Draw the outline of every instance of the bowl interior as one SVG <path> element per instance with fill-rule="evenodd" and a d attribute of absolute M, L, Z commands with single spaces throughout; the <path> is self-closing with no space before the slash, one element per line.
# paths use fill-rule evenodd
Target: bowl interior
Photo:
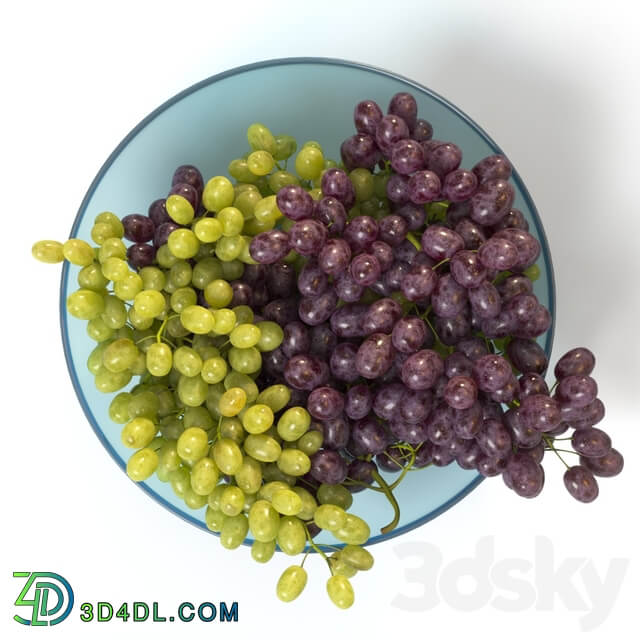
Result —
<path fill-rule="evenodd" d="M 250 65 L 207 79 L 168 101 L 142 121 L 113 152 L 94 180 L 78 212 L 70 235 L 89 239 L 94 217 L 103 210 L 114 211 L 119 217 L 131 213 L 145 213 L 152 200 L 166 196 L 175 166 L 188 163 L 199 167 L 206 180 L 213 175 L 226 174 L 228 162 L 247 151 L 246 126 L 255 121 L 263 122 L 275 133 L 290 133 L 301 143 L 310 138 L 321 142 L 326 156 L 339 160 L 339 144 L 354 131 L 352 116 L 354 105 L 364 98 L 374 99 L 385 109 L 391 96 L 398 91 L 411 91 L 418 102 L 419 115 L 432 123 L 436 138 L 456 142 L 463 151 L 463 166 L 470 167 L 486 155 L 501 151 L 493 141 L 461 111 L 424 87 L 386 72 L 346 62 L 320 59 L 290 59 Z M 392 509 L 382 494 L 367 490 L 354 495 L 353 512 L 365 518 L 371 526 L 370 544 L 399 534 L 434 518 L 472 490 L 483 478 L 474 471 L 464 471 L 454 463 L 444 468 L 429 468 L 407 474 L 395 493 L 402 510 L 398 528 L 383 537 L 378 530 L 392 519 Z M 61 321 L 64 347 L 70 374 L 81 404 L 95 432 L 123 471 L 130 452 L 120 443 L 120 428 L 108 417 L 108 407 L 113 395 L 98 393 L 85 362 L 95 344 L 86 334 L 85 323 L 66 314 L 65 298 L 76 288 L 77 267 L 64 265 L 61 286 Z M 554 292 L 551 260 L 541 224 L 532 201 L 518 175 L 514 171 L 515 207 L 521 209 L 529 222 L 531 231 L 542 243 L 541 274 L 533 289 L 554 317 Z M 204 521 L 204 509 L 191 511 L 169 486 L 152 477 L 140 487 L 170 510 L 207 531 Z M 539 341 L 549 356 L 553 334 L 553 327 Z M 315 540 L 334 544 L 333 537 L 323 531 Z M 391 481 L 395 474 L 384 474 Z"/>

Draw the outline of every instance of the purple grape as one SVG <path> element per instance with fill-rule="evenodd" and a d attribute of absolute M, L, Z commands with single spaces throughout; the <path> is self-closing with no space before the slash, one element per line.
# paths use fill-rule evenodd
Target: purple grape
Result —
<path fill-rule="evenodd" d="M 417 445 L 427 440 L 428 436 L 427 429 L 427 422 L 413 423 L 398 419 L 395 419 L 389 422 L 389 428 L 393 436 L 398 440 L 413 445 Z"/>
<path fill-rule="evenodd" d="M 401 353 L 410 354 L 414 353 L 420 349 L 424 343 L 427 335 L 427 329 L 425 323 L 421 318 L 414 316 L 406 316 L 406 317 L 398 319 L 394 326 L 391 333 L 393 346 Z"/>
<path fill-rule="evenodd" d="M 173 222 L 166 209 L 166 199 L 162 198 L 152 202 L 148 210 L 148 216 L 151 220 L 156 228 L 165 223 Z"/>
<path fill-rule="evenodd" d="M 358 349 L 355 363 L 358 373 L 363 377 L 369 379 L 374 379 L 380 377 L 392 366 L 395 354 L 390 335 L 379 333 L 374 333 L 366 338 L 362 343 Z"/>
<path fill-rule="evenodd" d="M 458 343 L 456 347 L 456 350 L 462 353 L 473 362 L 484 356 L 488 355 L 487 347 L 484 341 L 480 338 L 472 337 Z"/>
<path fill-rule="evenodd" d="M 398 291 L 401 287 L 402 282 L 411 269 L 411 265 L 407 262 L 396 260 L 388 270 L 383 275 L 382 280 L 385 286 L 389 288 L 392 291 Z"/>
<path fill-rule="evenodd" d="M 481 226 L 475 223 L 468 218 L 463 218 L 457 222 L 454 227 L 455 232 L 462 238 L 464 244 L 464 248 L 470 250 L 478 250 L 486 240 L 485 232 Z"/>
<path fill-rule="evenodd" d="M 548 309 L 539 303 L 536 308 L 528 319 L 523 323 L 516 322 L 512 332 L 515 337 L 524 338 L 535 338 L 546 332 L 550 327 L 552 323 L 551 315 Z"/>
<path fill-rule="evenodd" d="M 485 281 L 478 286 L 468 290 L 468 296 L 472 311 L 478 318 L 483 319 L 495 318 L 501 312 L 501 300 L 499 292 L 491 282 Z"/>
<path fill-rule="evenodd" d="M 253 291 L 251 286 L 246 283 L 239 281 L 232 282 L 233 297 L 231 303 L 234 306 L 243 305 L 252 306 L 253 302 Z"/>
<path fill-rule="evenodd" d="M 417 171 L 424 169 L 424 152 L 420 143 L 410 139 L 402 139 L 395 143 L 391 149 L 391 166 L 398 174 L 409 175 Z"/>
<path fill-rule="evenodd" d="M 414 127 L 412 133 L 414 139 L 421 142 L 432 139 L 433 134 L 433 128 L 431 124 L 427 121 L 423 119 L 418 118 Z"/>
<path fill-rule="evenodd" d="M 462 410 L 470 408 L 476 402 L 478 395 L 477 385 L 471 377 L 465 376 L 454 376 L 448 380 L 443 395 L 445 401 L 451 408 Z"/>
<path fill-rule="evenodd" d="M 498 389 L 488 394 L 491 400 L 497 403 L 504 404 L 508 404 L 518 397 L 519 391 L 518 381 L 513 374 L 504 385 Z"/>
<path fill-rule="evenodd" d="M 504 302 L 520 294 L 530 294 L 533 290 L 533 284 L 531 280 L 525 276 L 519 275 L 514 275 L 508 277 L 497 286 L 497 289 L 501 296 Z"/>
<path fill-rule="evenodd" d="M 421 423 L 426 419 L 433 407 L 433 396 L 430 390 L 418 391 L 405 389 L 402 398 L 400 409 L 400 415 L 402 420 L 409 423 Z"/>
<path fill-rule="evenodd" d="M 507 214 L 513 203 L 515 192 L 511 184 L 503 179 L 498 178 L 494 179 L 490 179 L 481 183 L 474 194 L 471 198 L 471 218 L 476 222 L 485 226 L 496 224 Z"/>
<path fill-rule="evenodd" d="M 453 228 L 462 220 L 470 220 L 471 206 L 470 200 L 466 200 L 464 201 L 450 204 L 447 209 L 446 214 L 446 218 L 447 226 Z M 480 229 L 482 228 L 478 225 Z"/>
<path fill-rule="evenodd" d="M 594 457 L 586 457 L 582 456 L 580 459 L 580 464 L 588 469 L 595 475 L 601 477 L 612 477 L 617 475 L 623 470 L 624 464 L 624 458 L 616 449 L 612 448 L 604 456 L 596 458 Z"/>
<path fill-rule="evenodd" d="M 522 399 L 530 395 L 535 395 L 539 394 L 548 395 L 549 391 L 548 387 L 543 377 L 537 373 L 531 372 L 526 372 L 519 379 L 519 397 Z"/>
<path fill-rule="evenodd" d="M 323 375 L 321 364 L 315 357 L 305 354 L 297 354 L 288 360 L 284 369 L 284 377 L 288 385 L 296 389 L 310 391 L 319 386 Z"/>
<path fill-rule="evenodd" d="M 314 204 L 314 217 L 326 226 L 330 236 L 340 236 L 343 232 L 346 226 L 347 221 L 347 217 L 345 209 L 342 203 L 334 197 L 324 197 Z"/>
<path fill-rule="evenodd" d="M 311 416 L 316 419 L 322 421 L 332 420 L 341 415 L 344 408 L 344 396 L 337 390 L 327 386 L 315 388 L 309 395 L 307 399 L 307 409 Z M 344 443 L 340 447 L 346 446 L 348 438 L 348 430 L 344 439 Z M 324 444 L 326 447 L 326 434 Z"/>
<path fill-rule="evenodd" d="M 181 228 L 181 226 L 173 222 L 168 222 L 160 225 L 161 226 L 156 227 L 153 239 L 153 244 L 156 249 L 163 245 L 167 243 L 169 235 L 175 230 Z"/>
<path fill-rule="evenodd" d="M 270 296 L 274 298 L 286 298 L 293 294 L 296 287 L 296 272 L 292 265 L 280 262 L 274 264 L 267 268 L 262 265 L 245 265 L 245 269 L 243 278 L 249 282 L 246 277 L 251 268 L 265 268 L 266 274 L 266 282 Z"/>
<path fill-rule="evenodd" d="M 439 377 L 443 374 L 444 368 L 443 359 L 434 351 L 427 348 L 409 356 L 402 366 L 401 377 L 403 382 L 408 388 L 416 390 L 428 389 L 433 387 Z"/>
<path fill-rule="evenodd" d="M 561 422 L 559 426 L 551 430 L 546 434 L 555 438 L 563 434 L 569 429 L 569 425 L 567 423 L 563 423 Z"/>
<path fill-rule="evenodd" d="M 357 302 L 363 295 L 365 287 L 355 282 L 348 269 L 338 276 L 334 282 L 334 289 L 339 298 L 345 302 L 350 303 Z"/>
<path fill-rule="evenodd" d="M 364 332 L 362 325 L 364 315 L 368 308 L 366 305 L 352 303 L 348 303 L 336 310 L 332 315 L 330 323 L 331 329 L 339 338 L 351 338 L 363 336 Z"/>
<path fill-rule="evenodd" d="M 564 418 L 567 414 L 568 409 L 573 415 L 569 419 L 572 427 L 576 430 L 592 426 L 600 422 L 603 418 L 605 414 L 605 408 L 602 402 L 597 397 L 591 404 L 586 407 L 578 409 L 569 406 L 561 405 L 561 412 Z"/>
<path fill-rule="evenodd" d="M 378 467 L 388 472 L 399 472 L 407 463 L 407 452 L 397 445 L 390 445 L 381 453 L 376 455 L 375 458 Z"/>
<path fill-rule="evenodd" d="M 297 301 L 293 298 L 288 298 L 286 299 L 275 299 L 268 303 L 263 309 L 263 314 L 266 319 L 273 321 L 282 326 L 286 325 L 288 323 L 298 319 Z"/>
<path fill-rule="evenodd" d="M 385 219 L 390 217 L 399 216 L 405 220 L 409 231 L 415 231 L 421 228 L 424 224 L 426 218 L 426 214 L 424 207 L 408 202 L 395 209 L 392 216 L 387 216 L 380 222 L 381 228 Z M 388 242 L 388 240 L 383 237 L 380 238 Z M 389 244 L 393 244 L 390 241 Z"/>
<path fill-rule="evenodd" d="M 336 379 L 349 383 L 355 382 L 359 378 L 359 374 L 355 366 L 355 361 L 358 348 L 353 343 L 344 342 L 337 345 L 330 357 L 329 363 L 332 374 Z"/>
<path fill-rule="evenodd" d="M 443 318 L 453 318 L 460 314 L 464 309 L 467 303 L 467 290 L 456 282 L 450 274 L 445 274 L 438 279 L 436 286 L 431 296 L 431 303 L 434 314 Z"/>
<path fill-rule="evenodd" d="M 456 232 L 446 227 L 437 224 L 433 224 L 428 226 L 422 235 L 421 240 L 422 250 L 429 256 L 437 261 L 442 261 L 443 259 L 450 258 L 464 248 L 464 241 Z"/>
<path fill-rule="evenodd" d="M 403 118 L 392 114 L 383 116 L 376 128 L 375 141 L 380 150 L 388 156 L 394 143 L 404 138 L 408 138 L 410 133 L 409 128 Z"/>
<path fill-rule="evenodd" d="M 509 270 L 518 263 L 518 251 L 516 245 L 504 238 L 500 238 L 493 236 L 482 245 L 478 252 L 478 257 L 480 261 L 485 267 L 499 271 Z"/>
<path fill-rule="evenodd" d="M 152 245 L 141 243 L 137 243 L 129 246 L 127 250 L 127 258 L 128 262 L 133 268 L 138 269 L 152 265 L 154 261 L 156 252 L 156 248 Z"/>
<path fill-rule="evenodd" d="M 467 356 L 460 352 L 453 352 L 444 360 L 444 374 L 450 379 L 456 376 L 471 376 L 473 364 Z"/>
<path fill-rule="evenodd" d="M 318 258 L 318 265 L 327 275 L 337 276 L 345 271 L 349 265 L 351 258 L 351 250 L 348 243 L 344 240 L 340 238 L 334 238 L 328 240 L 324 246 L 320 251 Z"/>
<path fill-rule="evenodd" d="M 317 255 L 323 247 L 326 241 L 327 235 L 327 229 L 321 222 L 311 219 L 299 220 L 293 224 L 289 232 L 289 241 L 291 249 L 304 256 L 310 256 Z"/>
<path fill-rule="evenodd" d="M 463 169 L 455 169 L 445 175 L 442 187 L 442 192 L 445 198 L 452 202 L 461 202 L 466 200 L 472 196 L 476 189 L 478 184 L 477 176 L 470 171 Z"/>
<path fill-rule="evenodd" d="M 318 265 L 314 260 L 309 260 L 300 271 L 297 280 L 297 286 L 298 290 L 303 296 L 312 297 L 318 296 L 326 292 L 329 287 L 329 282 L 326 274 Z"/>
<path fill-rule="evenodd" d="M 528 396 L 523 399 L 519 408 L 519 412 L 523 425 L 541 432 L 551 431 L 560 425 L 562 418 L 559 405 L 555 399 L 544 395 L 541 394 Z"/>
<path fill-rule="evenodd" d="M 408 228 L 407 221 L 400 215 L 387 215 L 379 222 L 379 231 L 378 238 L 392 247 L 396 247 L 405 239 Z"/>
<path fill-rule="evenodd" d="M 405 388 L 401 383 L 393 382 L 394 383 L 384 384 L 377 389 L 373 402 L 373 411 L 378 417 L 388 421 L 398 417 L 403 398 Z"/>
<path fill-rule="evenodd" d="M 496 225 L 493 225 L 493 229 L 494 233 L 503 229 L 509 228 L 520 229 L 525 231 L 529 231 L 529 224 L 520 210 L 512 208 Z"/>
<path fill-rule="evenodd" d="M 258 308 L 258 309 L 264 306 L 268 301 L 271 298 L 265 283 L 258 283 L 252 287 L 251 306 Z M 255 315 L 254 318 L 255 323 L 265 320 L 262 316 Z M 260 320 L 257 318 L 260 317 Z"/>
<path fill-rule="evenodd" d="M 451 409 L 452 420 L 454 431 L 457 437 L 464 439 L 470 439 L 474 438 L 481 428 L 483 423 L 483 413 L 482 406 L 477 402 L 467 409 Z"/>
<path fill-rule="evenodd" d="M 474 440 L 455 439 L 453 442 L 461 441 L 466 443 L 466 445 L 455 457 L 457 463 L 462 469 L 469 470 L 477 469 L 477 464 L 482 455 L 483 455 L 480 449 Z M 448 448 L 451 452 L 451 443 Z"/>
<path fill-rule="evenodd" d="M 486 274 L 486 269 L 480 262 L 476 253 L 468 250 L 460 250 L 451 258 L 450 267 L 452 276 L 458 284 L 468 289 L 474 288 L 478 286 L 485 280 Z"/>
<path fill-rule="evenodd" d="M 534 264 L 540 255 L 541 250 L 541 246 L 537 239 L 527 231 L 513 228 L 507 228 L 497 232 L 491 237 L 508 240 L 515 245 L 518 253 L 518 259 L 517 264 L 513 265 L 512 270 L 521 271 Z"/>
<path fill-rule="evenodd" d="M 369 216 L 357 216 L 350 221 L 345 230 L 343 237 L 349 244 L 353 252 L 365 251 L 377 238 L 379 230 L 378 224 L 374 219 Z"/>
<path fill-rule="evenodd" d="M 311 464 L 310 474 L 316 480 L 321 483 L 332 484 L 341 484 L 345 479 L 347 475 L 347 463 L 337 452 L 327 449 L 322 449 L 310 456 Z"/>
<path fill-rule="evenodd" d="M 459 147 L 452 143 L 444 143 L 437 146 L 428 154 L 427 161 L 427 168 L 436 174 L 442 180 L 448 174 L 456 170 L 460 165 L 462 158 L 462 153 Z"/>
<path fill-rule="evenodd" d="M 411 132 L 413 131 L 417 123 L 417 104 L 413 95 L 407 92 L 398 92 L 391 99 L 388 108 L 388 113 L 400 117 L 406 124 Z"/>
<path fill-rule="evenodd" d="M 322 174 L 321 185 L 322 192 L 325 197 L 333 197 L 340 201 L 348 211 L 355 202 L 355 191 L 352 183 L 345 171 L 335 168 L 329 168 Z"/>
<path fill-rule="evenodd" d="M 533 458 L 535 462 L 540 463 L 544 457 L 545 451 L 545 443 L 542 441 L 533 447 L 528 448 L 518 447 L 518 452 L 526 454 Z"/>
<path fill-rule="evenodd" d="M 398 205 L 402 205 L 409 202 L 409 177 L 395 173 L 389 177 L 385 187 L 386 195 L 390 202 Z"/>
<path fill-rule="evenodd" d="M 419 251 L 407 238 L 399 244 L 393 248 L 394 256 L 397 260 L 413 264 L 413 261 L 419 252 Z"/>
<path fill-rule="evenodd" d="M 438 316 L 435 317 L 433 322 L 435 331 L 439 337 L 442 343 L 448 346 L 452 346 L 456 344 L 461 340 L 466 338 L 471 333 L 471 327 L 468 315 L 464 310 L 459 314 L 451 318 L 445 318 Z"/>
<path fill-rule="evenodd" d="M 432 152 L 438 147 L 446 143 L 444 141 L 431 138 L 427 140 L 421 141 L 425 155 L 425 159 L 427 163 Z"/>
<path fill-rule="evenodd" d="M 501 458 L 499 457 L 491 457 L 481 452 L 476 462 L 476 469 L 483 477 L 493 477 L 502 474 L 507 468 L 510 455 Z"/>
<path fill-rule="evenodd" d="M 421 170 L 412 174 L 407 183 L 408 195 L 409 200 L 413 203 L 419 205 L 434 201 L 440 198 L 441 190 L 441 181 L 437 174 L 430 170 Z"/>
<path fill-rule="evenodd" d="M 246 264 L 242 276 L 242 281 L 250 285 L 254 285 L 260 283 L 265 283 L 267 276 L 272 271 L 266 265 L 256 264 Z M 284 263 L 279 263 L 273 267 L 285 266 L 286 268 L 291 266 Z M 284 295 L 290 293 L 290 289 L 286 291 Z"/>
<path fill-rule="evenodd" d="M 359 384 L 352 387 L 347 391 L 346 395 L 344 413 L 350 418 L 354 420 L 362 419 L 368 415 L 372 409 L 373 405 L 373 397 L 369 388 L 366 384 Z"/>
<path fill-rule="evenodd" d="M 281 347 L 277 347 L 276 349 L 265 353 L 262 357 L 263 366 L 263 370 L 271 376 L 280 379 L 282 376 L 287 362 L 289 358 L 282 351 Z"/>
<path fill-rule="evenodd" d="M 497 154 L 488 156 L 479 161 L 473 168 L 473 172 L 477 177 L 479 182 L 484 182 L 493 179 L 500 179 L 507 180 L 510 178 L 512 169 L 510 163 L 506 157 L 502 155 Z"/>
<path fill-rule="evenodd" d="M 563 478 L 565 486 L 570 495 L 580 502 L 589 503 L 596 499 L 599 493 L 599 488 L 596 479 L 591 471 L 585 467 L 577 465 L 571 467 L 565 471 Z"/>
<path fill-rule="evenodd" d="M 358 133 L 343 141 L 340 148 L 341 158 L 343 163 L 348 171 L 358 168 L 373 169 L 378 161 L 380 154 L 373 135 Z"/>
<path fill-rule="evenodd" d="M 376 239 L 371 245 L 369 249 L 370 253 L 377 259 L 380 266 L 381 272 L 385 272 L 390 268 L 394 261 L 394 255 L 391 246 L 384 242 Z"/>
<path fill-rule="evenodd" d="M 501 421 L 493 419 L 489 420 L 485 420 L 481 429 L 478 433 L 475 438 L 480 448 L 487 456 L 494 457 L 505 457 L 512 449 L 512 438 L 510 432 Z"/>
<path fill-rule="evenodd" d="M 436 273 L 431 267 L 420 265 L 412 265 L 411 270 L 406 274 L 401 283 L 401 290 L 406 299 L 410 301 L 415 301 L 424 300 L 430 296 L 436 287 L 438 280 Z"/>
<path fill-rule="evenodd" d="M 351 276 L 356 283 L 362 286 L 368 286 L 373 284 L 379 279 L 381 272 L 380 264 L 375 256 L 369 253 L 360 253 L 352 259 L 349 269 Z"/>
<path fill-rule="evenodd" d="M 311 339 L 310 350 L 311 354 L 323 360 L 327 361 L 337 345 L 337 337 L 333 332 L 328 323 L 323 323 L 312 327 L 310 334 Z"/>
<path fill-rule="evenodd" d="M 439 446 L 447 445 L 455 438 L 454 423 L 452 418 L 453 410 L 446 403 L 440 402 L 433 408 L 428 417 L 426 423 L 428 438 L 434 445 Z"/>
<path fill-rule="evenodd" d="M 600 458 L 606 455 L 611 449 L 611 438 L 603 431 L 594 427 L 589 427 L 574 432 L 571 442 L 573 449 L 582 456 L 588 458 Z"/>
<path fill-rule="evenodd" d="M 520 446 L 529 448 L 538 445 L 542 440 L 542 436 L 541 432 L 534 429 L 523 423 L 519 409 L 515 408 L 510 408 L 504 415 L 504 423 L 510 430 L 513 436 L 515 443 Z"/>
<path fill-rule="evenodd" d="M 186 183 L 176 183 L 171 186 L 168 196 L 175 195 L 181 196 L 189 202 L 193 208 L 194 212 L 198 211 L 200 203 L 200 195 L 197 189 L 190 184 Z"/>
<path fill-rule="evenodd" d="M 351 437 L 357 447 L 365 454 L 377 454 L 382 453 L 388 445 L 390 440 L 388 435 L 382 425 L 372 417 L 368 417 L 357 421 L 353 425 L 351 431 Z"/>
<path fill-rule="evenodd" d="M 121 219 L 124 229 L 124 237 L 129 240 L 135 243 L 146 243 L 153 239 L 155 231 L 155 226 L 153 222 L 149 217 L 139 214 L 130 214 Z"/>
<path fill-rule="evenodd" d="M 554 372 L 557 379 L 560 380 L 567 377 L 576 375 L 589 376 L 595 367 L 595 356 L 588 348 L 580 347 L 569 351 L 560 358 L 556 364 Z"/>
<path fill-rule="evenodd" d="M 507 346 L 507 353 L 514 367 L 523 373 L 533 373 L 542 374 L 547 370 L 548 361 L 545 352 L 536 341 L 518 338 L 514 338 Z"/>
<path fill-rule="evenodd" d="M 536 497 L 542 490 L 544 483 L 544 473 L 542 467 L 531 456 L 524 453 L 519 452 L 511 456 L 504 474 L 508 476 L 510 485 L 515 492 L 521 497 L 530 498 Z"/>
<path fill-rule="evenodd" d="M 505 385 L 512 375 L 511 367 L 508 361 L 501 356 L 494 354 L 489 354 L 476 359 L 473 366 L 473 376 L 480 390 L 486 392 L 496 391 Z"/>
<path fill-rule="evenodd" d="M 370 304 L 363 318 L 363 330 L 366 335 L 377 332 L 380 333 L 391 333 L 397 321 L 401 318 L 403 313 L 402 308 L 399 303 L 390 298 L 382 298 Z"/>
<path fill-rule="evenodd" d="M 356 459 L 349 464 L 348 469 L 347 478 L 368 485 L 372 484 L 373 480 L 373 471 L 377 471 L 377 467 L 375 463 L 371 461 L 360 460 Z M 367 487 L 357 484 L 347 486 L 351 493 L 356 493 L 365 489 Z"/>
<path fill-rule="evenodd" d="M 283 329 L 284 337 L 280 346 L 285 356 L 289 358 L 295 355 L 308 352 L 310 348 L 310 335 L 307 326 L 298 321 L 293 321 L 285 325 Z"/>
<path fill-rule="evenodd" d="M 184 183 L 188 184 L 195 188 L 199 196 L 201 195 L 204 187 L 204 181 L 201 173 L 194 165 L 182 165 L 177 167 L 172 177 L 172 186 L 177 184 Z"/>
<path fill-rule="evenodd" d="M 256 262 L 264 264 L 272 264 L 279 261 L 287 255 L 289 251 L 289 238 L 287 233 L 277 229 L 267 231 L 257 234 L 251 241 L 250 246 L 250 252 L 251 256 Z"/>
<path fill-rule="evenodd" d="M 279 189 L 276 197 L 276 201 L 278 208 L 284 216 L 295 221 L 313 217 L 314 204 L 312 198 L 304 188 L 298 185 L 287 185 Z"/>
<path fill-rule="evenodd" d="M 365 100 L 358 103 L 354 110 L 354 121 L 356 129 L 359 133 L 365 133 L 374 136 L 378 124 L 382 119 L 383 115 L 382 111 L 376 102 L 371 100 Z"/>
<path fill-rule="evenodd" d="M 314 326 L 321 324 L 329 320 L 333 313 L 336 309 L 338 301 L 338 297 L 333 289 L 330 289 L 319 296 L 311 297 L 303 297 L 300 301 L 298 307 L 298 314 L 300 319 L 307 325 Z"/>

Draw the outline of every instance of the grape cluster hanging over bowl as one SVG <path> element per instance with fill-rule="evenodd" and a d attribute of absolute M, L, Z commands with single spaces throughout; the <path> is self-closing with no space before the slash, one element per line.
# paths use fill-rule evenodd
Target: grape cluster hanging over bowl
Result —
<path fill-rule="evenodd" d="M 551 388 L 544 379 L 549 362 L 537 340 L 551 328 L 551 314 L 532 292 L 541 248 L 522 213 L 515 208 L 510 163 L 504 155 L 490 155 L 468 169 L 461 168 L 463 154 L 455 142 L 434 139 L 432 124 L 419 116 L 414 96 L 402 91 L 391 97 L 386 115 L 374 100 L 359 101 L 354 110 L 355 133 L 340 145 L 340 163 L 326 158 L 321 142 L 307 141 L 300 149 L 291 135 L 273 135 L 266 125 L 254 122 L 246 130 L 250 151 L 229 163 L 228 175 L 205 180 L 196 166 L 183 165 L 175 169 L 167 196 L 153 201 L 147 215 L 98 213 L 90 233 L 94 247 L 82 238 L 36 242 L 31 253 L 44 263 L 67 261 L 80 267 L 77 290 L 66 299 L 68 313 L 87 322 L 87 334 L 98 343 L 86 362 L 98 390 L 115 394 L 108 415 L 122 427 L 122 444 L 132 450 L 126 472 L 137 483 L 156 475 L 193 509 L 206 508 L 205 521 L 226 549 L 236 548 L 251 534 L 253 559 L 264 564 L 277 550 L 304 558 L 283 572 L 275 590 L 282 601 L 297 599 L 308 582 L 304 561 L 312 549 L 328 563 L 327 594 L 336 607 L 347 608 L 355 601 L 350 578 L 373 567 L 373 556 L 364 546 L 372 534 L 365 520 L 350 511 L 355 493 L 368 490 L 384 494 L 390 503 L 386 534 L 397 526 L 401 510 L 393 492 L 411 470 L 455 464 L 486 476 L 501 476 L 508 489 L 525 498 L 537 497 L 544 488 L 543 458 L 557 456 L 566 467 L 564 486 L 577 501 L 592 502 L 598 495 L 597 477 L 617 476 L 624 460 L 598 425 L 605 413 L 592 374 L 596 359 L 586 347 L 573 349 L 558 359 Z M 337 545 L 314 542 L 321 529 L 333 534 Z"/>

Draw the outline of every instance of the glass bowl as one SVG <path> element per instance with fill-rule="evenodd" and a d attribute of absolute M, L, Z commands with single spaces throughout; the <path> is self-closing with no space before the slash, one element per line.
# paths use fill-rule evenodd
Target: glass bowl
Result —
<path fill-rule="evenodd" d="M 85 195 L 69 235 L 89 239 L 94 217 L 101 211 L 112 211 L 121 216 L 131 213 L 145 213 L 152 201 L 167 194 L 175 166 L 194 163 L 206 178 L 227 173 L 227 163 L 247 148 L 246 129 L 253 121 L 264 122 L 272 131 L 292 134 L 298 141 L 319 140 L 328 157 L 339 159 L 339 144 L 354 131 L 352 116 L 355 104 L 364 99 L 375 99 L 384 110 L 394 92 L 411 91 L 417 100 L 419 115 L 432 123 L 437 139 L 454 141 L 463 150 L 463 166 L 471 167 L 485 155 L 502 152 L 495 142 L 461 110 L 427 88 L 390 72 L 346 61 L 320 58 L 292 58 L 267 61 L 236 68 L 203 80 L 168 100 L 139 123 L 119 144 L 103 165 Z M 463 470 L 454 463 L 444 468 L 428 467 L 408 474 L 394 492 L 401 509 L 399 525 L 384 536 L 379 530 L 392 519 L 392 509 L 382 493 L 366 490 L 355 494 L 351 511 L 367 520 L 372 532 L 369 545 L 404 533 L 440 515 L 472 491 L 484 479 L 477 472 Z M 62 272 L 60 306 L 63 345 L 70 376 L 81 405 L 94 431 L 123 473 L 130 453 L 120 442 L 121 427 L 110 420 L 107 409 L 114 394 L 102 394 L 95 389 L 93 378 L 86 366 L 87 357 L 95 345 L 86 334 L 85 323 L 66 313 L 65 298 L 76 288 L 77 268 L 65 262 Z M 540 276 L 533 289 L 554 318 L 554 288 L 551 258 L 542 225 L 531 198 L 515 169 L 512 179 L 516 191 L 515 206 L 523 211 L 532 232 L 541 243 Z M 137 485 L 162 506 L 208 533 L 204 520 L 205 508 L 193 511 L 155 476 Z M 549 357 L 553 338 L 553 327 L 538 340 Z M 332 536 L 323 530 L 316 538 L 317 543 L 336 543 Z M 396 474 L 384 474 L 390 482 Z"/>

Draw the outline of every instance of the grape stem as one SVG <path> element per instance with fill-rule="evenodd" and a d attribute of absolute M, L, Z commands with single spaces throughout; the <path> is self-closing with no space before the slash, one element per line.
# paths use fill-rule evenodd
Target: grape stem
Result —
<path fill-rule="evenodd" d="M 434 271 L 439 267 L 444 264 L 450 261 L 450 258 L 446 258 L 435 264 L 432 268 Z"/>
<path fill-rule="evenodd" d="M 551 451 L 552 449 L 568 470 L 570 468 L 568 464 L 564 460 L 558 451 L 553 445 L 553 438 L 550 437 L 543 433 L 542 437 Z"/>
<path fill-rule="evenodd" d="M 310 547 L 312 548 L 323 557 L 327 564 L 332 575 L 333 575 L 333 570 L 327 556 L 313 540 L 307 526 L 304 522 L 303 524 L 305 531 Z"/>
<path fill-rule="evenodd" d="M 557 379 L 556 380 L 549 391 L 549 395 L 554 391 L 559 382 Z"/>
<path fill-rule="evenodd" d="M 377 470 L 372 470 L 372 476 L 377 482 L 391 504 L 394 510 L 394 517 L 390 523 L 380 529 L 381 533 L 385 534 L 393 530 L 398 524 L 400 516 L 400 509 L 397 501 L 390 487 L 389 486 Z"/>
<path fill-rule="evenodd" d="M 407 463 L 403 468 L 400 474 L 396 480 L 389 486 L 390 491 L 394 490 L 400 483 L 404 478 L 413 465 L 415 460 L 416 454 L 415 450 L 412 450 L 409 459 Z"/>
<path fill-rule="evenodd" d="M 413 234 L 412 232 L 407 232 L 406 237 L 417 250 L 419 251 L 423 250 L 420 243 Z"/>

